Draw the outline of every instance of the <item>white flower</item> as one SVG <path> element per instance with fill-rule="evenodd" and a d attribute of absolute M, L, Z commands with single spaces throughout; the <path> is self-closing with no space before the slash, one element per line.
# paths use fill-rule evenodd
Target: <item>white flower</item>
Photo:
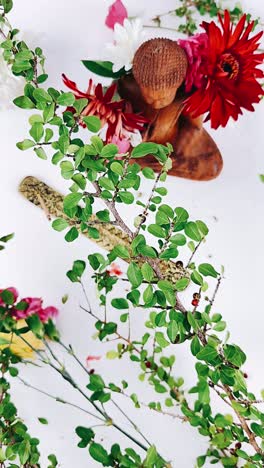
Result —
<path fill-rule="evenodd" d="M 130 21 L 126 18 L 122 27 L 119 23 L 115 25 L 114 34 L 114 44 L 107 44 L 106 49 L 108 55 L 107 57 L 113 64 L 113 71 L 116 72 L 124 67 L 127 72 L 132 68 L 132 64 L 134 57 L 135 53 L 141 44 L 144 40 L 145 36 L 141 19 L 137 18 L 137 19 Z"/>
<path fill-rule="evenodd" d="M 142 136 L 139 130 L 137 130 L 133 133 L 130 133 L 130 138 L 129 136 L 130 142 L 132 147 L 136 147 L 137 146 L 141 143 L 142 143 Z"/>
<path fill-rule="evenodd" d="M 14 109 L 16 108 L 13 102 L 15 98 L 24 94 L 24 87 L 26 83 L 25 79 L 21 76 L 17 77 L 12 74 L 11 67 L 6 62 L 3 57 L 2 49 L 0 47 L 0 110 Z M 42 39 L 46 36 L 43 34 L 36 34 L 28 31 L 23 34 L 21 38 L 30 48 L 34 49 L 38 43 L 40 38 Z"/>
<path fill-rule="evenodd" d="M 22 95 L 25 84 L 24 78 L 20 77 L 15 77 L 12 73 L 10 68 L 5 61 L 1 52 L 0 53 L 0 110 L 4 110 L 8 109 L 15 108 L 13 101 L 16 97 Z"/>

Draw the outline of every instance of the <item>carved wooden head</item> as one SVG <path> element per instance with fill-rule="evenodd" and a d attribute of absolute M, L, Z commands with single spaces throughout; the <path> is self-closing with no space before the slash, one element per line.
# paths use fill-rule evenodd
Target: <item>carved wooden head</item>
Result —
<path fill-rule="evenodd" d="M 177 91 L 183 82 L 186 76 L 188 64 L 187 57 L 184 51 L 175 41 L 164 38 L 155 38 L 143 43 L 137 51 L 134 58 L 133 65 L 133 74 L 140 88 L 145 101 L 155 109 L 160 109 L 165 107 L 172 103 L 175 97 Z"/>

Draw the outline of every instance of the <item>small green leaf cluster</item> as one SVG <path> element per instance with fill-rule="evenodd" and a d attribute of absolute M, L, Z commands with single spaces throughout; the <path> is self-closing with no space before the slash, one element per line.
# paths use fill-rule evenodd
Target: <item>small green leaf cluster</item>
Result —
<path fill-rule="evenodd" d="M 150 468 L 160 468 L 164 467 L 164 461 L 157 453 L 155 446 L 150 447 L 144 460 L 141 457 L 133 448 L 126 448 L 123 452 L 119 444 L 114 444 L 109 451 L 104 448 L 102 444 L 97 443 L 95 440 L 95 434 L 93 430 L 79 425 L 76 429 L 76 433 L 80 440 L 78 444 L 79 448 L 88 448 L 91 458 L 99 463 L 103 466 L 110 467 L 117 466 L 131 468 L 139 467 Z"/>
<path fill-rule="evenodd" d="M 0 251 L 5 249 L 5 244 L 10 241 L 14 237 L 14 233 L 6 235 L 5 235 L 0 238 Z"/>

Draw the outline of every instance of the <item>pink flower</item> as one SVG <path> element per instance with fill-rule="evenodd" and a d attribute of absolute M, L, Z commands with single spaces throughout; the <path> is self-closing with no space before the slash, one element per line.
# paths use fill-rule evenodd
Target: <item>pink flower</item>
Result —
<path fill-rule="evenodd" d="M 90 367 L 90 363 L 93 361 L 98 361 L 102 358 L 99 356 L 88 355 L 86 359 L 86 364 L 88 369 Z"/>
<path fill-rule="evenodd" d="M 111 276 L 121 276 L 123 273 L 118 264 L 114 263 L 113 262 L 107 270 L 108 274 Z"/>
<path fill-rule="evenodd" d="M 42 322 L 47 322 L 48 320 L 53 318 L 57 316 L 59 312 L 58 309 L 52 306 L 50 306 L 43 309 L 41 309 L 38 313 L 39 317 Z"/>
<path fill-rule="evenodd" d="M 116 135 L 114 135 L 111 142 L 112 143 L 118 146 L 119 150 L 119 154 L 122 154 L 127 153 L 130 148 L 130 141 L 125 138 L 121 139 Z"/>
<path fill-rule="evenodd" d="M 37 314 L 42 322 L 45 322 L 49 320 L 49 318 L 53 318 L 58 315 L 58 309 L 52 306 L 43 309 L 42 304 L 43 306 L 43 300 L 40 298 L 32 298 L 29 297 L 21 299 L 21 302 L 25 302 L 28 306 L 25 310 L 19 310 L 15 308 L 14 308 L 12 313 L 13 317 L 14 317 L 19 320 L 21 319 L 25 319 L 30 316 L 34 314 Z"/>
<path fill-rule="evenodd" d="M 14 302 L 16 302 L 19 294 L 16 288 L 12 287 L 7 287 L 9 288 L 1 289 L 0 292 L 1 293 L 6 290 L 12 293 L 14 297 Z M 4 303 L 4 302 L 0 296 L 0 306 L 5 304 Z"/>
<path fill-rule="evenodd" d="M 116 23 L 123 25 L 124 21 L 128 16 L 127 10 L 122 2 L 122 0 L 116 0 L 109 8 L 107 17 L 106 18 L 105 23 L 109 28 L 114 30 L 114 27 Z"/>
<path fill-rule="evenodd" d="M 208 53 L 208 49 L 209 45 L 208 40 L 208 35 L 205 33 L 199 33 L 185 40 L 178 40 L 178 44 L 183 48 L 186 53 L 188 60 L 189 64 L 186 77 L 185 84 L 186 91 L 187 93 L 191 92 L 192 88 L 200 89 L 203 83 L 204 78 L 204 74 L 202 72 L 202 65 L 206 62 Z"/>

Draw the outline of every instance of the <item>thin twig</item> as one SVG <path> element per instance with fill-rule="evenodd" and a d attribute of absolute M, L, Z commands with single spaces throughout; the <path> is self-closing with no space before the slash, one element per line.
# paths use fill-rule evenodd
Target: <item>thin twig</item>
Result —
<path fill-rule="evenodd" d="M 164 168 L 162 167 L 161 171 L 157 174 L 153 187 L 146 205 L 143 211 L 140 216 L 141 219 L 139 224 L 135 232 L 133 237 L 135 238 L 138 235 L 142 225 L 144 224 L 149 213 L 149 209 L 153 196 L 161 177 L 164 172 Z"/>
<path fill-rule="evenodd" d="M 32 389 L 60 403 L 68 405 L 77 409 L 101 421 L 105 421 L 105 420 L 83 408 L 71 402 L 67 401 L 60 397 L 57 397 L 43 390 L 38 388 L 23 380 L 22 378 L 18 377 L 18 380 L 22 383 L 27 387 Z"/>

